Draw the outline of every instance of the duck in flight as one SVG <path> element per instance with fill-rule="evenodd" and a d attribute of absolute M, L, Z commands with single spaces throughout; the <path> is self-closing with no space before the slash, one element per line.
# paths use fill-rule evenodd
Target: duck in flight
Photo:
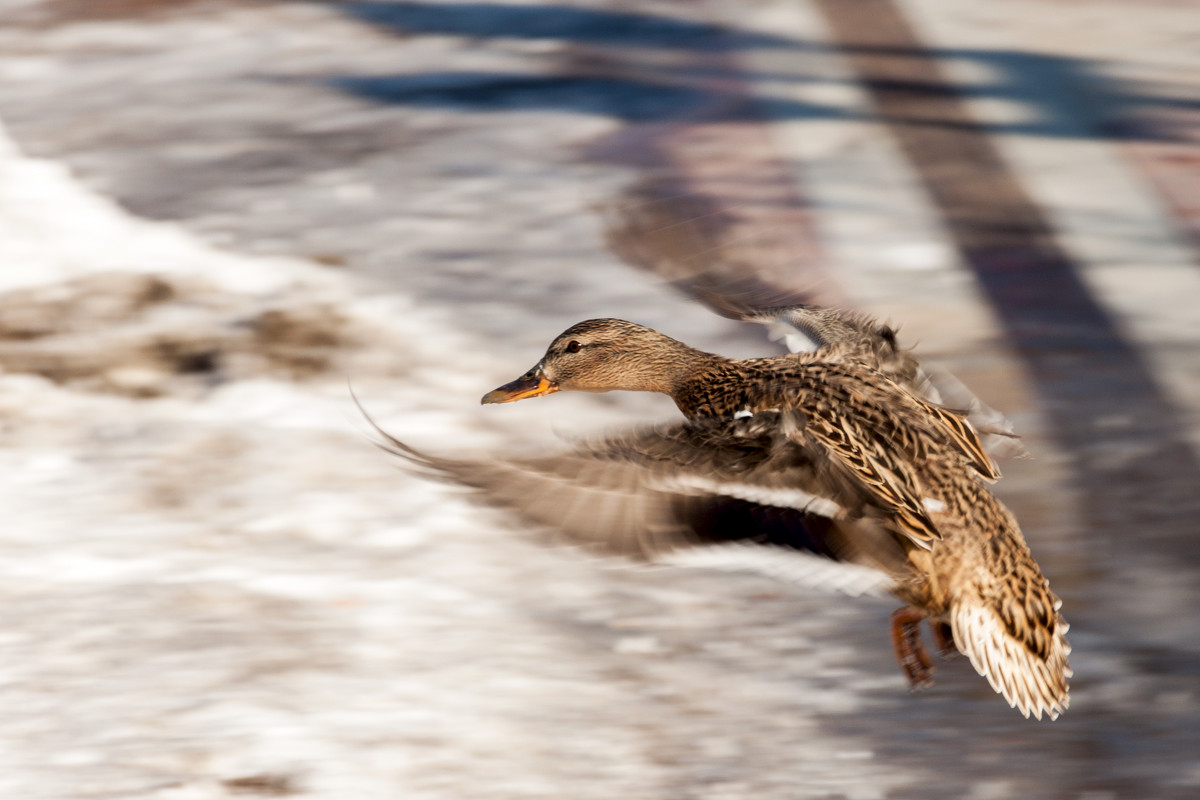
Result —
<path fill-rule="evenodd" d="M 384 433 L 383 447 L 425 474 L 471 488 L 485 499 L 594 552 L 665 564 L 747 567 L 850 594 L 892 594 L 904 604 L 892 617 L 892 637 L 902 670 L 913 688 L 930 684 L 934 666 L 920 638 L 920 621 L 928 620 L 943 651 L 961 650 L 997 692 L 1025 716 L 1057 718 L 1069 705 L 1066 624 L 1059 612 L 1060 604 L 1029 550 L 1014 516 L 987 488 L 1000 475 L 992 454 L 1018 448 L 1007 422 L 948 375 L 926 371 L 896 340 L 893 330 L 864 316 L 805 305 L 759 308 L 725 306 L 723 314 L 766 324 L 792 343 L 815 348 L 773 357 L 737 360 L 703 352 L 645 326 L 612 318 L 580 322 L 556 337 L 538 363 L 519 378 L 484 395 L 483 404 L 504 403 L 566 391 L 653 391 L 671 396 L 685 419 L 585 442 L 566 452 L 540 457 L 464 461 L 425 454 Z"/>

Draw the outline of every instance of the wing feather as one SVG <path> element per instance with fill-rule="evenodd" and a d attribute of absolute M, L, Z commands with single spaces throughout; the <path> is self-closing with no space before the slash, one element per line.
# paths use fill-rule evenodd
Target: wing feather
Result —
<path fill-rule="evenodd" d="M 949 442 L 957 448 L 967 460 L 968 465 L 986 480 L 993 482 L 1001 477 L 1000 471 L 984 446 L 977 431 L 970 422 L 966 413 L 951 410 L 920 398 L 914 398 L 928 415 L 934 419 L 945 431 Z"/>
<path fill-rule="evenodd" d="M 789 441 L 734 434 L 747 428 L 744 424 L 697 426 L 684 423 L 652 428 L 577 444 L 574 449 L 541 458 L 450 459 L 423 453 L 375 426 L 379 446 L 421 474 L 471 489 L 477 498 L 504 509 L 542 532 L 596 554 L 664 564 L 750 569 L 814 586 L 857 594 L 883 592 L 909 573 L 903 542 L 876 519 L 862 516 L 867 495 L 850 479 L 818 480 L 811 453 Z"/>

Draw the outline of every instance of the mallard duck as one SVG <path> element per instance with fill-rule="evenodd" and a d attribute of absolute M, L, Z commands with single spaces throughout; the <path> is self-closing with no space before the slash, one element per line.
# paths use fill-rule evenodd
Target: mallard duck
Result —
<path fill-rule="evenodd" d="M 467 461 L 426 455 L 387 435 L 384 447 L 428 474 L 474 488 L 483 496 L 594 551 L 660 563 L 747 565 L 854 594 L 890 592 L 906 604 L 892 616 L 893 640 L 903 672 L 913 688 L 930 684 L 934 667 L 920 639 L 920 620 L 930 620 L 940 647 L 960 650 L 1000 694 L 1024 715 L 1056 717 L 1068 707 L 1067 629 L 1057 600 L 1029 551 L 1014 516 L 984 485 L 1000 475 L 972 415 L 1001 443 L 1013 438 L 1003 418 L 970 398 L 966 408 L 954 411 L 936 403 L 937 389 L 910 354 L 896 346 L 894 331 L 865 317 L 806 305 L 737 313 L 813 341 L 814 351 L 741 361 L 703 352 L 645 326 L 617 319 L 594 319 L 575 324 L 553 340 L 542 359 L 521 377 L 484 395 L 483 404 L 504 403 L 566 391 L 650 390 L 671 396 L 686 420 L 583 443 L 569 452 L 538 458 Z M 762 556 L 782 551 L 806 558 L 764 560 Z"/>

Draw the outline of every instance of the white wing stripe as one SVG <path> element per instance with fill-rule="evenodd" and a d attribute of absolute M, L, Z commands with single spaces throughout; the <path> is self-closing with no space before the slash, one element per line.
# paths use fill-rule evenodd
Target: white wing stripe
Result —
<path fill-rule="evenodd" d="M 846 510 L 834 501 L 795 488 L 777 489 L 746 484 L 725 483 L 693 475 L 686 475 L 664 480 L 650 488 L 665 491 L 680 491 L 688 493 L 702 492 L 730 497 L 769 506 L 794 509 L 830 518 L 837 518 L 844 515 Z"/>

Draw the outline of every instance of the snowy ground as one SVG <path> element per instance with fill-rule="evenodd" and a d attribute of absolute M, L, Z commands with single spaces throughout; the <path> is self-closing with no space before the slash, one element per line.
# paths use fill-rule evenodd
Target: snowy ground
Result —
<path fill-rule="evenodd" d="M 817 595 L 754 576 L 626 569 L 543 548 L 494 514 L 397 470 L 368 444 L 347 381 L 372 413 L 402 439 L 447 452 L 553 446 L 557 433 L 670 416 L 670 402 L 649 396 L 562 396 L 513 406 L 479 408 L 481 393 L 525 371 L 551 337 L 581 317 L 614 315 L 651 323 L 699 347 L 747 355 L 764 347 L 755 334 L 688 304 L 603 248 L 602 205 L 683 155 L 629 155 L 629 132 L 656 136 L 693 106 L 692 80 L 717 10 L 695 3 L 493 6 L 464 16 L 451 3 L 0 1 L 0 798 L 1193 798 L 1200 791 L 1200 577 L 1187 508 L 1154 506 L 1155 483 L 1120 488 L 1137 493 L 1155 512 L 1137 519 L 1098 520 L 1090 507 L 1112 489 L 1078 476 L 998 322 L 940 237 L 936 218 L 868 126 L 828 116 L 778 121 L 779 158 L 817 147 L 800 191 L 812 199 L 817 260 L 831 260 L 842 293 L 889 315 L 991 401 L 1014 415 L 1040 459 L 1009 466 L 1003 485 L 1071 619 L 1075 674 L 1071 711 L 1055 724 L 1028 723 L 995 696 L 965 662 L 942 665 L 937 687 L 910 697 L 895 667 L 885 625 L 891 606 Z M 1125 204 L 1090 208 L 1122 258 L 1088 273 L 1179 409 L 1178 440 L 1198 442 L 1193 219 L 1125 192 Z M 989 37 L 1019 36 L 1041 12 L 1039 48 L 1071 47 L 1081 59 L 1107 37 L 1142 47 L 1147 56 L 1113 61 L 1140 81 L 1189 65 L 1179 53 L 1177 5 L 1149 2 L 1135 34 L 1072 3 L 1028 2 Z M 754 3 L 755 16 L 714 63 L 776 65 L 769 32 L 807 23 L 808 3 Z M 1089 241 L 1087 215 L 1070 205 L 1100 195 L 1061 162 L 1058 183 L 1040 175 L 1064 241 Z M 1138 464 L 1156 452 L 1113 414 L 1097 422 L 1095 461 Z M 974 1 L 935 23 L 932 2 L 904 4 L 931 37 L 979 29 Z M 1012 133 L 1015 162 L 1071 138 Z M 831 107 L 854 107 L 836 79 L 807 89 Z M 672 76 L 659 84 L 614 71 L 624 58 Z M 1090 153 L 1117 171 L 1155 154 Z M 862 241 L 879 241 L 883 266 L 856 257 Z M 780 76 L 762 69 L 747 83 L 763 92 Z"/>

